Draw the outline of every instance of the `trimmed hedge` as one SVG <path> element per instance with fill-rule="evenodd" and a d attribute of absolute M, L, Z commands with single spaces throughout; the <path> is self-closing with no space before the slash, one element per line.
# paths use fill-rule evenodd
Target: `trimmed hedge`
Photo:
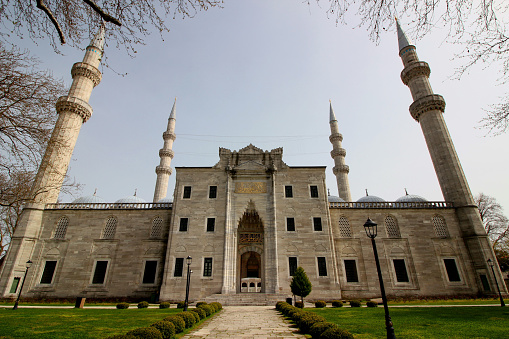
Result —
<path fill-rule="evenodd" d="M 296 301 L 295 303 L 295 307 L 300 308 L 300 309 L 304 308 L 304 303 L 300 301 Z"/>
<path fill-rule="evenodd" d="M 315 302 L 315 307 L 318 308 L 322 308 L 326 307 L 326 302 L 322 300 L 319 300 Z"/>
<path fill-rule="evenodd" d="M 378 303 L 374 301 L 367 301 L 366 305 L 368 306 L 366 307 L 378 307 Z"/>
<path fill-rule="evenodd" d="M 209 304 L 217 308 L 215 309 L 218 311 L 220 311 L 222 308 L 222 304 L 218 302 L 213 302 Z"/>
<path fill-rule="evenodd" d="M 196 307 L 200 307 L 202 305 L 206 305 L 209 303 L 203 302 L 197 302 L 196 305 Z"/>
<path fill-rule="evenodd" d="M 122 303 L 118 303 L 116 306 L 117 309 L 128 309 L 130 305 L 129 303 L 123 302 Z"/>
<path fill-rule="evenodd" d="M 173 323 L 175 327 L 175 331 L 176 333 L 180 333 L 184 331 L 186 323 L 182 317 L 179 317 L 175 315 L 174 315 L 164 318 L 164 321 L 168 321 Z"/>
<path fill-rule="evenodd" d="M 202 309 L 206 312 L 207 317 L 214 313 L 214 308 L 212 306 L 208 305 L 202 305 L 198 307 Z"/>
<path fill-rule="evenodd" d="M 336 326 L 338 326 L 333 323 L 329 322 L 315 322 L 311 327 L 309 331 L 310 335 L 311 333 L 312 338 L 320 338 L 321 334 L 330 328 Z"/>
<path fill-rule="evenodd" d="M 194 309 L 189 309 L 189 311 L 197 313 L 199 315 L 200 319 L 202 319 L 206 318 L 206 313 L 203 309 L 199 308 L 192 308 Z"/>
<path fill-rule="evenodd" d="M 185 326 L 186 328 L 190 328 L 194 326 L 196 322 L 196 318 L 194 316 L 194 312 L 193 312 L 185 311 L 187 312 L 176 313 L 175 315 L 182 318 L 185 322 Z"/>
<path fill-rule="evenodd" d="M 332 307 L 343 307 L 343 302 L 340 300 L 333 300 L 332 303 Z"/>
<path fill-rule="evenodd" d="M 139 308 L 137 309 L 147 308 L 149 307 L 149 303 L 145 301 L 140 301 L 142 302 L 139 302 L 137 306 Z"/>
<path fill-rule="evenodd" d="M 162 302 L 159 304 L 159 308 L 161 309 L 165 309 L 170 308 L 170 303 L 168 302 Z"/>
<path fill-rule="evenodd" d="M 362 304 L 360 300 L 352 300 L 349 302 L 351 307 L 361 307 Z"/>
<path fill-rule="evenodd" d="M 185 304 L 185 301 L 181 301 L 177 303 L 177 308 L 184 308 Z"/>
<path fill-rule="evenodd" d="M 322 339 L 354 339 L 353 335 L 347 331 L 343 330 L 336 326 L 328 329 L 324 332 L 323 332 L 319 338 Z"/>
<path fill-rule="evenodd" d="M 157 329 L 161 334 L 163 338 L 164 339 L 172 339 L 175 334 L 175 326 L 172 322 L 166 321 L 161 320 L 152 324 L 151 327 L 153 327 Z"/>
<path fill-rule="evenodd" d="M 163 339 L 163 337 L 161 333 L 157 328 L 151 327 L 141 327 L 143 328 L 138 328 L 130 331 L 126 333 L 126 337 L 129 338 L 134 338 L 153 339 Z"/>

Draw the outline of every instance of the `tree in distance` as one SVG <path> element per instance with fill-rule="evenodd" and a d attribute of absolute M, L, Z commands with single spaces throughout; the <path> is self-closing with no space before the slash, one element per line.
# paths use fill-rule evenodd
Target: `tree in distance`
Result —
<path fill-rule="evenodd" d="M 299 266 L 295 271 L 292 280 L 290 284 L 291 290 L 293 294 L 301 297 L 302 304 L 304 302 L 304 298 L 309 295 L 312 290 L 312 285 L 305 272 L 303 268 Z"/>

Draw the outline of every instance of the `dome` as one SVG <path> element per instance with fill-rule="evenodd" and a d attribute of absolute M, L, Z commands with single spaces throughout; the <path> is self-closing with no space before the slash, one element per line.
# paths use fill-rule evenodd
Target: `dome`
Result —
<path fill-rule="evenodd" d="M 406 195 L 401 197 L 396 200 L 396 202 L 427 202 L 427 199 L 424 198 L 418 195 L 412 195 L 406 194 Z"/>
<path fill-rule="evenodd" d="M 368 196 L 361 197 L 361 198 L 356 201 L 358 202 L 385 202 L 385 200 L 379 197 L 371 195 L 366 195 Z"/>
<path fill-rule="evenodd" d="M 171 203 L 173 202 L 173 198 L 171 197 L 166 197 L 162 199 L 161 198 L 158 202 L 157 200 L 157 203 Z"/>
<path fill-rule="evenodd" d="M 129 203 L 133 204 L 140 203 L 146 203 L 146 201 L 145 200 L 134 195 L 135 196 L 130 196 L 122 198 L 114 202 L 117 203 Z"/>
<path fill-rule="evenodd" d="M 346 202 L 343 199 L 337 196 L 328 196 L 328 202 Z"/>
<path fill-rule="evenodd" d="M 105 203 L 107 202 L 103 199 L 95 195 L 91 195 L 93 196 L 86 196 L 80 197 L 76 199 L 71 203 L 75 204 L 86 204 L 101 203 Z"/>

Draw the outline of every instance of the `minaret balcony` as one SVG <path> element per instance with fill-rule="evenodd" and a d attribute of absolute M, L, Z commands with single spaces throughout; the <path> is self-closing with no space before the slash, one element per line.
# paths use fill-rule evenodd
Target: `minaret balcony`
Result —
<path fill-rule="evenodd" d="M 89 79 L 94 83 L 94 87 L 96 87 L 100 82 L 102 78 L 102 74 L 101 73 L 97 68 L 86 63 L 78 62 L 73 65 L 73 66 L 71 70 L 71 74 L 73 79 L 77 76 L 81 76 L 85 77 Z"/>
<path fill-rule="evenodd" d="M 409 83 L 411 79 L 415 78 L 417 76 L 425 76 L 429 78 L 431 72 L 428 63 L 427 63 L 423 61 L 416 61 L 418 62 L 414 62 L 410 63 L 407 67 L 405 67 L 401 73 L 401 79 L 404 84 L 408 86 Z"/>
<path fill-rule="evenodd" d="M 58 99 L 56 103 L 56 107 L 57 113 L 67 112 L 71 112 L 76 114 L 82 117 L 84 123 L 92 116 L 93 110 L 91 106 L 85 101 L 75 97 L 63 96 Z"/>
<path fill-rule="evenodd" d="M 415 101 L 410 105 L 409 109 L 410 113 L 415 120 L 419 122 L 419 117 L 424 113 L 435 110 L 437 110 L 443 113 L 445 109 L 446 104 L 444 98 L 440 95 L 436 94 L 432 94 L 421 98 Z"/>

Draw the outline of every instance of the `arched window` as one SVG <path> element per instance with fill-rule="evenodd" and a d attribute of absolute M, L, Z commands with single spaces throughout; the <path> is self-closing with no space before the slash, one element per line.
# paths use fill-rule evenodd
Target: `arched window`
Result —
<path fill-rule="evenodd" d="M 432 222 L 436 236 L 441 238 L 445 238 L 449 237 L 449 235 L 446 224 L 445 220 L 442 216 L 438 215 L 436 215 L 432 217 Z"/>
<path fill-rule="evenodd" d="M 64 239 L 66 234 L 67 229 L 69 222 L 68 218 L 65 216 L 64 216 L 59 219 L 59 220 L 56 227 L 53 238 L 56 239 Z"/>
<path fill-rule="evenodd" d="M 162 236 L 163 224 L 163 220 L 159 217 L 155 217 L 153 220 L 152 227 L 150 235 L 150 238 L 161 238 Z"/>
<path fill-rule="evenodd" d="M 107 220 L 106 225 L 101 236 L 101 239 L 113 239 L 115 235 L 117 224 L 117 219 L 114 217 L 109 217 Z"/>
<path fill-rule="evenodd" d="M 341 237 L 346 238 L 351 238 L 352 236 L 351 228 L 349 222 L 347 218 L 343 216 L 342 215 L 339 219 L 339 228 Z"/>
<path fill-rule="evenodd" d="M 400 238 L 401 236 L 398 225 L 397 220 L 392 216 L 386 216 L 385 221 L 386 232 L 388 237 L 391 238 Z"/>

